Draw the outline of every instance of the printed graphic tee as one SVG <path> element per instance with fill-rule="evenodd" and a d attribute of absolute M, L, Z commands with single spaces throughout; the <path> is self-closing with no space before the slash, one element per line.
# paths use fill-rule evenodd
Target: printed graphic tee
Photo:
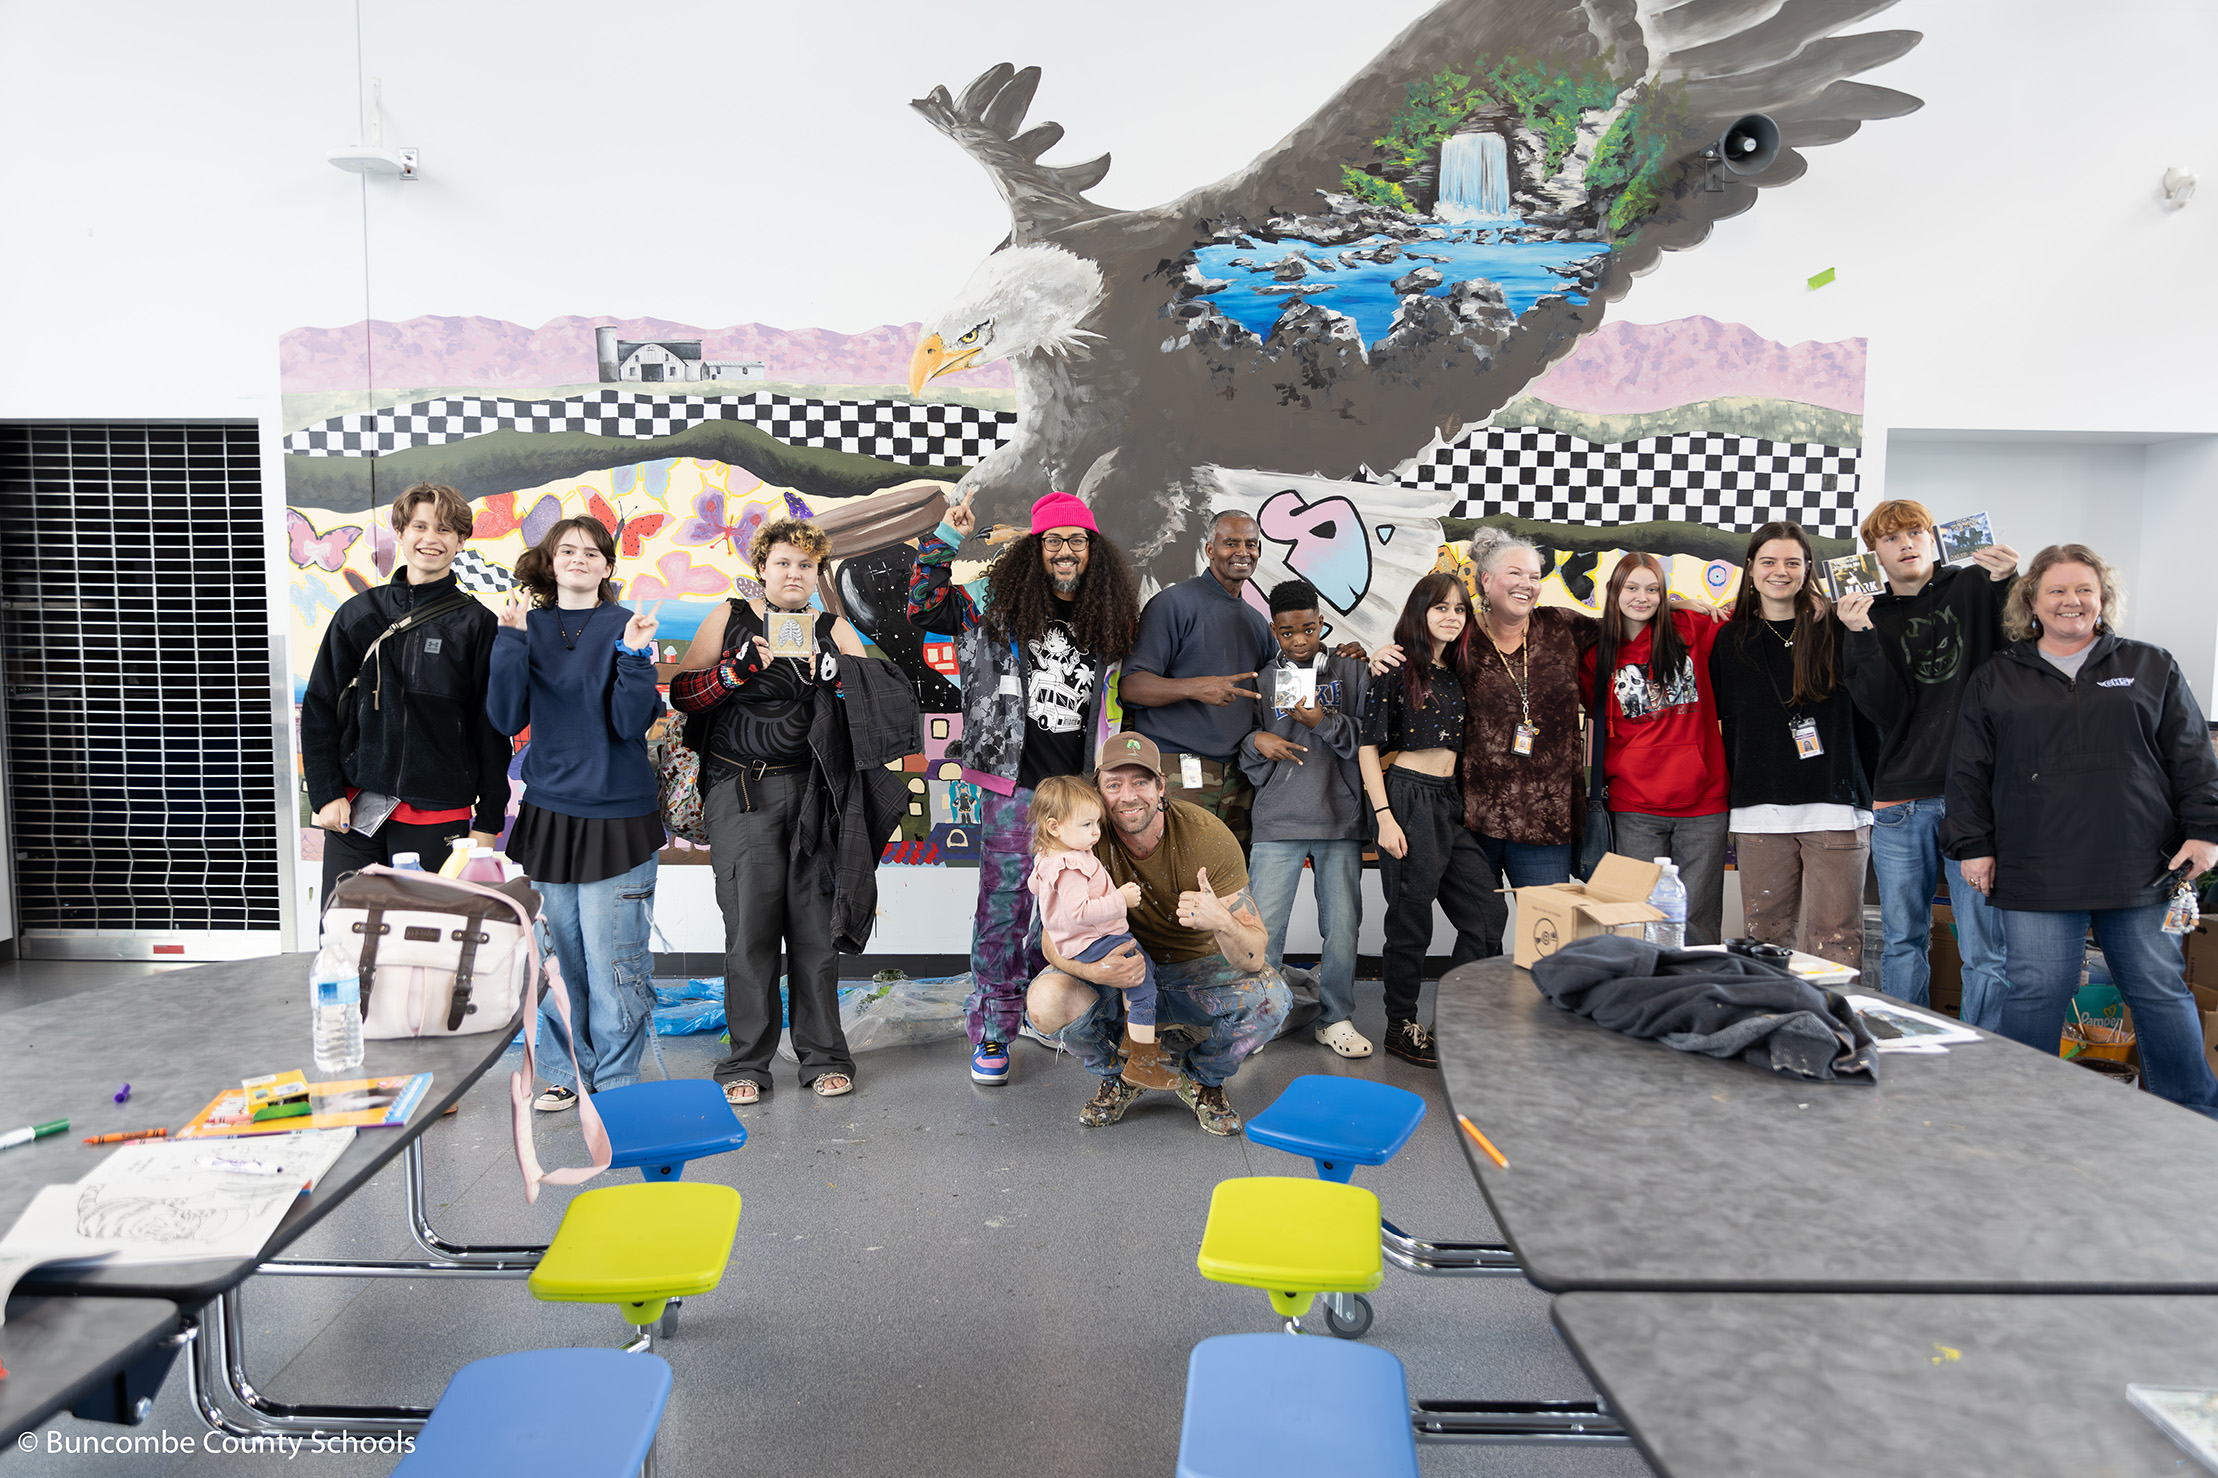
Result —
<path fill-rule="evenodd" d="M 1084 719 L 1100 671 L 1100 662 L 1080 647 L 1070 623 L 1076 603 L 1055 599 L 1055 614 L 1040 637 L 1024 644 L 1025 698 L 1025 731 L 1017 784 L 1029 790 L 1050 776 L 1083 774 L 1089 767 Z"/>
<path fill-rule="evenodd" d="M 1610 811 L 1677 817 L 1713 815 L 1728 810 L 1728 776 L 1714 695 L 1708 680 L 1711 651 L 1722 626 L 1694 612 L 1663 611 L 1655 619 L 1671 619 L 1684 653 L 1677 670 L 1652 678 L 1649 672 L 1654 622 L 1619 647 L 1608 683 L 1609 716 L 1605 752 Z M 1591 691 L 1598 652 L 1595 648 L 1581 657 L 1581 687 Z"/>

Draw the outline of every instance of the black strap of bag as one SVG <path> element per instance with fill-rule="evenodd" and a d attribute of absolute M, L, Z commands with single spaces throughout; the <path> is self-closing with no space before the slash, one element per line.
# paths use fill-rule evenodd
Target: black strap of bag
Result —
<path fill-rule="evenodd" d="M 475 954 L 480 944 L 489 942 L 490 936 L 484 927 L 490 905 L 478 905 L 466 911 L 464 927 L 454 932 L 461 945 L 447 1019 L 447 1031 L 458 1031 L 464 1017 L 475 1012 L 477 1008 L 472 1000 Z"/>
<path fill-rule="evenodd" d="M 458 591 L 414 610 L 387 627 L 365 650 L 361 665 L 340 695 L 342 700 L 358 686 L 363 672 L 368 670 L 376 662 L 379 649 L 386 639 L 441 616 L 477 603 L 472 595 Z M 373 689 L 373 708 L 381 706 L 381 689 Z"/>
<path fill-rule="evenodd" d="M 375 974 L 378 939 L 390 931 L 390 926 L 384 922 L 381 909 L 372 908 L 366 911 L 365 919 L 354 926 L 364 937 L 358 960 L 359 1010 L 363 1019 L 367 1021 Z"/>

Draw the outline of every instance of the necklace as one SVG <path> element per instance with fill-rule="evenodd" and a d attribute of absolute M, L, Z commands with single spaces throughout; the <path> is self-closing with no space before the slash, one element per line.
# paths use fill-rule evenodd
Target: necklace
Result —
<path fill-rule="evenodd" d="M 559 632 L 562 637 L 566 650 L 574 651 L 578 640 L 581 639 L 598 606 L 585 610 L 583 620 L 574 635 L 568 627 L 566 618 L 569 612 L 559 607 L 556 610 Z"/>
<path fill-rule="evenodd" d="M 1525 671 L 1521 673 L 1509 664 L 1509 656 L 1502 649 L 1502 644 L 1494 639 L 1494 633 L 1490 631 L 1486 634 L 1487 645 L 1494 648 L 1494 654 L 1501 662 L 1503 671 L 1509 674 L 1509 680 L 1517 686 L 1517 706 L 1523 710 L 1526 726 L 1530 727 L 1533 720 L 1533 644 L 1529 639 L 1519 644 L 1517 651 Z"/>
<path fill-rule="evenodd" d="M 1793 637 L 1783 635 L 1779 632 L 1778 627 L 1771 618 L 1765 617 L 1762 622 L 1766 629 L 1771 631 L 1774 636 L 1779 639 L 1784 647 L 1790 650 L 1794 647 L 1795 641 Z M 1794 623 L 1793 618 L 1789 618 L 1786 623 L 1791 628 Z"/>

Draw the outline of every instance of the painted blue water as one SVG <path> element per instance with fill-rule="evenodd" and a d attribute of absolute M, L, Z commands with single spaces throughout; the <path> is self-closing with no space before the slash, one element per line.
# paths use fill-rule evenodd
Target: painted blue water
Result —
<path fill-rule="evenodd" d="M 1268 337 L 1290 295 L 1269 270 L 1255 271 L 1230 265 L 1234 258 L 1247 258 L 1259 266 L 1277 263 L 1289 250 L 1299 246 L 1310 259 L 1328 261 L 1340 270 L 1328 273 L 1313 268 L 1300 285 L 1304 298 L 1354 319 L 1367 346 L 1387 334 L 1399 301 L 1390 284 L 1415 268 L 1426 265 L 1440 272 L 1444 281 L 1431 295 L 1444 297 L 1456 281 L 1486 279 L 1500 286 L 1511 309 L 1522 317 L 1541 297 L 1560 293 L 1576 304 L 1586 301 L 1571 282 L 1548 271 L 1606 253 L 1608 245 L 1594 242 L 1477 243 L 1470 238 L 1479 233 L 1466 229 L 1451 232 L 1451 239 L 1407 244 L 1396 261 L 1383 265 L 1365 261 L 1341 265 L 1342 252 L 1374 249 L 1390 239 L 1379 235 L 1351 245 L 1329 248 L 1290 240 L 1247 248 L 1214 244 L 1196 250 L 1202 275 L 1231 281 L 1228 289 L 1208 296 L 1225 314 L 1256 334 Z"/>

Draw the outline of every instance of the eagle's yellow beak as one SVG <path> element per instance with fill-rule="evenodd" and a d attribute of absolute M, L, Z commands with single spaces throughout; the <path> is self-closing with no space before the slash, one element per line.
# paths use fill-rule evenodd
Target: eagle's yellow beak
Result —
<path fill-rule="evenodd" d="M 949 354 L 939 334 L 930 334 L 920 341 L 912 358 L 909 375 L 909 386 L 912 396 L 918 394 L 926 381 L 973 367 L 978 360 L 979 352 L 976 348 L 964 348 Z"/>

